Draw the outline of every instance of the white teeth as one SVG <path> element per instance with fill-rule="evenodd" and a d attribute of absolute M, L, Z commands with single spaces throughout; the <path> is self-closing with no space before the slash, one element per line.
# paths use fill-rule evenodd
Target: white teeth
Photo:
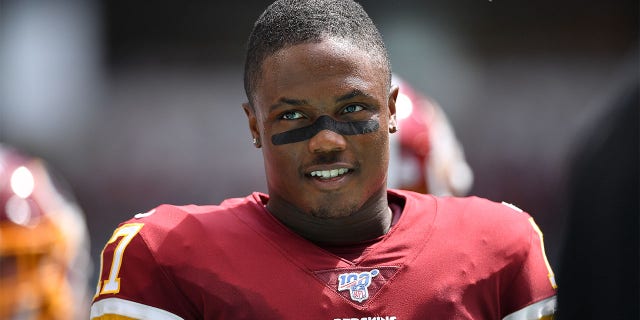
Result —
<path fill-rule="evenodd" d="M 324 179 L 333 178 L 344 174 L 348 172 L 349 170 L 345 168 L 341 168 L 339 169 L 325 170 L 317 171 L 313 171 L 309 174 L 313 177 L 320 177 Z"/>

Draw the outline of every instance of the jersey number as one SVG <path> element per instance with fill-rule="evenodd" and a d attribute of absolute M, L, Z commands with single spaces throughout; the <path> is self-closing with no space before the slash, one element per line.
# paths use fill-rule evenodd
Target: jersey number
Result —
<path fill-rule="evenodd" d="M 96 296 L 103 294 L 114 293 L 118 293 L 120 290 L 120 278 L 118 277 L 122 263 L 123 255 L 126 248 L 136 234 L 140 231 L 143 226 L 142 222 L 123 225 L 115 230 L 112 236 L 107 243 L 107 246 L 117 241 L 119 241 L 113 253 L 112 261 L 108 279 L 106 280 L 99 279 L 96 292 Z M 101 264 L 99 276 L 102 277 L 104 258 L 104 249 L 101 255 Z"/>

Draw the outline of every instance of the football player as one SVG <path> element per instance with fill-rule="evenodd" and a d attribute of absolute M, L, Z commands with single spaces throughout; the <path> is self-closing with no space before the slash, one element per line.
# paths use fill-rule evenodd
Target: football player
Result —
<path fill-rule="evenodd" d="M 350 0 L 280 0 L 269 6 L 256 22 L 249 39 L 245 68 L 245 86 L 248 102 L 243 104 L 254 146 L 262 151 L 269 194 L 257 193 L 207 206 L 180 206 L 164 205 L 137 215 L 117 227 L 102 253 L 102 266 L 91 311 L 92 319 L 374 319 L 378 320 L 435 319 L 551 319 L 555 309 L 555 279 L 545 257 L 541 232 L 527 213 L 512 205 L 474 197 L 465 198 L 443 197 L 386 188 L 389 159 L 389 135 L 397 130 L 398 86 L 392 86 L 389 57 L 378 30 L 360 5 Z"/>
<path fill-rule="evenodd" d="M 89 266 L 88 237 L 85 223 L 82 213 L 59 177 L 53 177 L 43 160 L 29 156 L 13 148 L 0 144 L 0 319 L 86 319 L 88 311 L 85 305 L 89 303 L 88 284 Z"/>
<path fill-rule="evenodd" d="M 389 187 L 414 191 L 442 196 L 447 195 L 462 196 L 468 194 L 473 182 L 473 173 L 465 158 L 462 146 L 456 137 L 452 127 L 446 115 L 440 106 L 432 99 L 422 94 L 397 75 L 393 75 L 392 82 L 400 88 L 396 102 L 396 116 L 399 129 L 397 133 L 390 136 L 390 158 L 388 183 Z"/>

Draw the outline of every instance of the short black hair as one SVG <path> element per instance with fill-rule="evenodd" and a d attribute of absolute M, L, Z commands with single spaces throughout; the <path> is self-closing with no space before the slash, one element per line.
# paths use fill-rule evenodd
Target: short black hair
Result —
<path fill-rule="evenodd" d="M 375 58 L 388 69 L 387 84 L 391 82 L 391 66 L 387 50 L 379 31 L 361 5 L 351 0 L 279 0 L 271 4 L 256 21 L 249 38 L 245 63 L 244 80 L 245 91 L 250 103 L 253 104 L 253 91 L 265 59 L 279 50 L 294 45 L 308 43 L 319 43 L 327 37 L 333 37 L 346 39 L 358 47 L 372 53 Z"/>

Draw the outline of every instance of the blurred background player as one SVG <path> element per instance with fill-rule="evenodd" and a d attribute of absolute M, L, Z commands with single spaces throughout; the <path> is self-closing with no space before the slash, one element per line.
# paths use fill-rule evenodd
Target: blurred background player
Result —
<path fill-rule="evenodd" d="M 86 319 L 88 315 L 88 277 L 90 268 L 88 236 L 83 215 L 60 178 L 55 178 L 43 160 L 31 157 L 13 148 L 0 144 L 0 320 L 59 319 Z"/>
<path fill-rule="evenodd" d="M 400 88 L 396 104 L 397 118 L 399 131 L 395 134 L 390 136 L 391 147 L 388 184 L 390 188 L 397 188 L 442 196 L 447 195 L 464 196 L 470 191 L 473 181 L 473 173 L 465 158 L 462 146 L 457 139 L 452 127 L 440 106 L 434 101 L 416 90 L 397 75 L 393 75 L 393 83 Z"/>

